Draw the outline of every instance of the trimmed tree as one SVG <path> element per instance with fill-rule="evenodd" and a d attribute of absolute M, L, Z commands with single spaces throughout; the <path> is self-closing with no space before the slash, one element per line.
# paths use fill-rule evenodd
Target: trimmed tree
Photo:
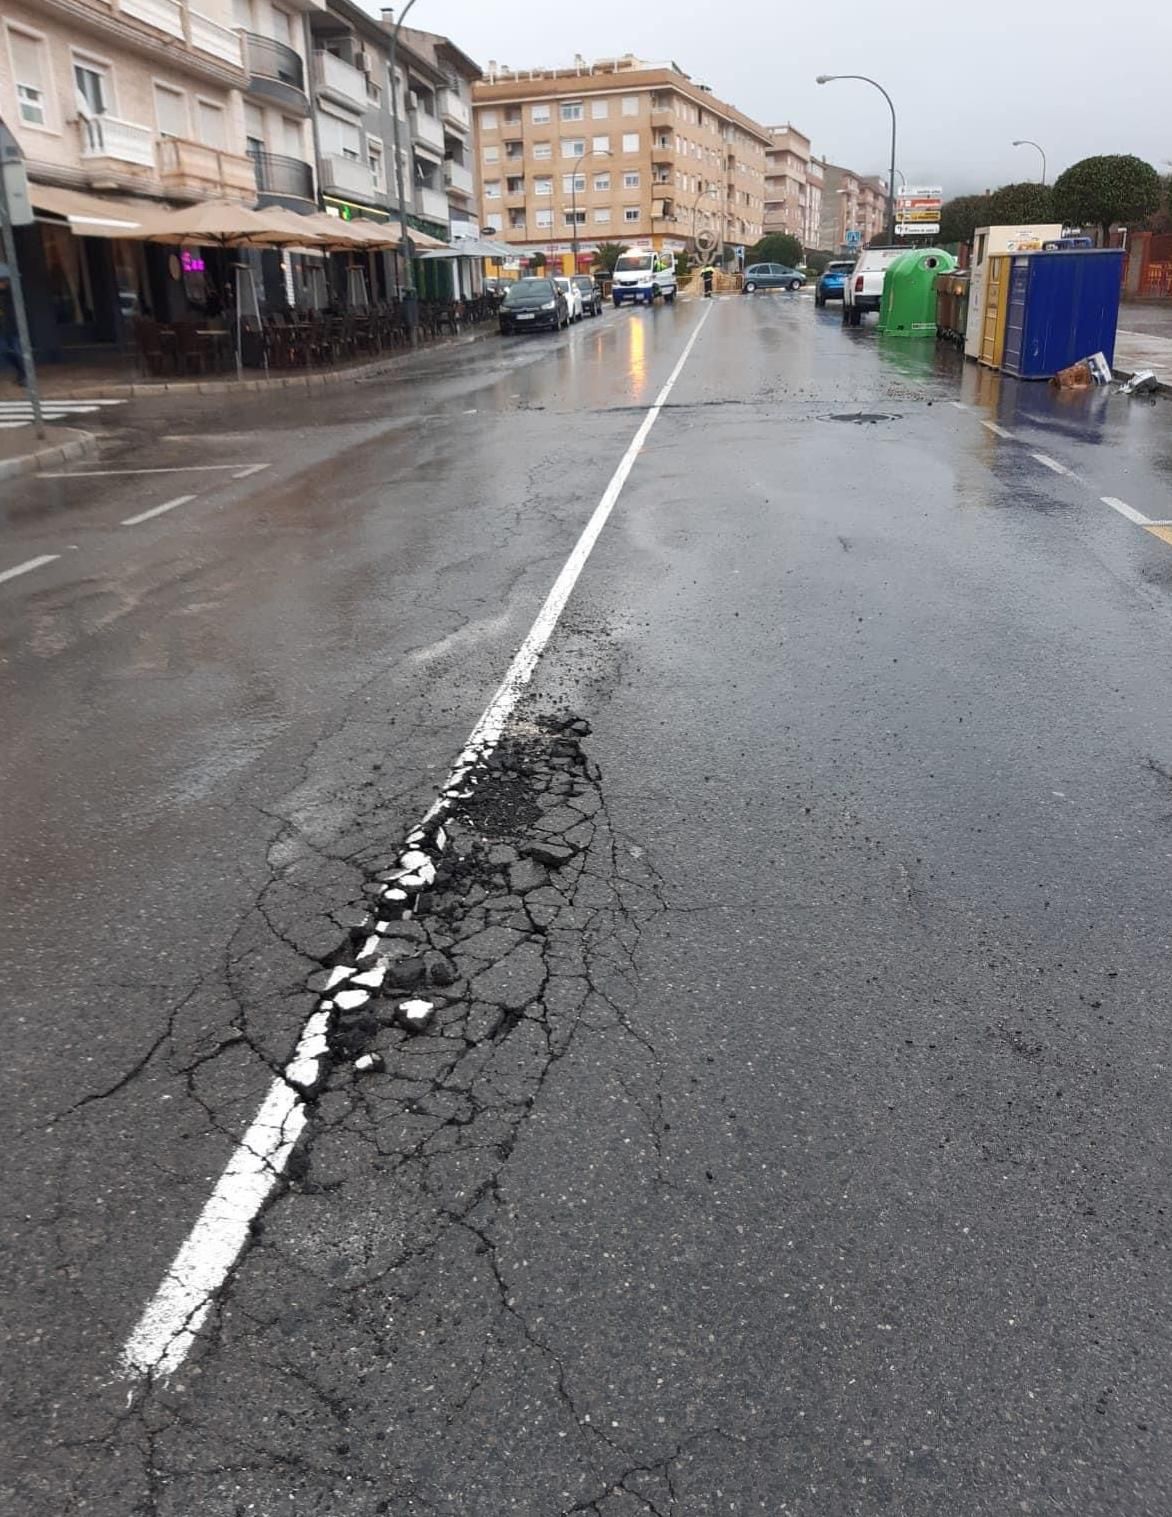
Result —
<path fill-rule="evenodd" d="M 774 262 L 797 268 L 803 257 L 803 249 L 800 240 L 788 233 L 771 233 L 766 235 L 747 252 L 746 263 Z"/>
<path fill-rule="evenodd" d="M 1053 206 L 1056 217 L 1071 225 L 1093 226 L 1099 229 L 1103 242 L 1113 223 L 1133 224 L 1143 220 L 1159 209 L 1161 194 L 1159 175 L 1154 167 L 1132 154 L 1092 156 L 1076 163 L 1059 176 L 1053 187 Z"/>
<path fill-rule="evenodd" d="M 1053 214 L 1053 190 L 1036 182 L 1018 182 L 999 187 L 988 198 L 988 225 L 1016 225 L 1048 222 L 1056 219 Z"/>
<path fill-rule="evenodd" d="M 977 227 L 992 224 L 988 212 L 990 197 L 985 195 L 956 196 L 942 206 L 939 238 L 944 243 L 971 243 Z"/>
<path fill-rule="evenodd" d="M 596 265 L 605 270 L 607 274 L 612 275 L 618 260 L 627 250 L 627 245 L 616 242 L 604 242 L 598 246 L 595 255 Z"/>

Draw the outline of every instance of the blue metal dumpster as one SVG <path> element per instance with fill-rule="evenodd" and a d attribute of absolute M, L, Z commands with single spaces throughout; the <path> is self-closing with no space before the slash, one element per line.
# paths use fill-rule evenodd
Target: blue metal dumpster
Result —
<path fill-rule="evenodd" d="M 1008 309 L 1002 365 L 1004 372 L 1026 379 L 1048 379 L 1060 370 L 1099 351 L 1112 363 L 1121 290 L 1124 254 L 1121 249 L 1037 251 L 1013 255 L 1009 284 Z"/>

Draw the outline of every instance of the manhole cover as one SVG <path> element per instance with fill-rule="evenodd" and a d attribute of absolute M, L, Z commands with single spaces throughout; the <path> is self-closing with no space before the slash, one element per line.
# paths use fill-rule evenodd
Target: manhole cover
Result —
<path fill-rule="evenodd" d="M 899 415 L 887 413 L 860 412 L 833 414 L 825 418 L 832 421 L 865 425 L 892 421 L 900 419 Z"/>

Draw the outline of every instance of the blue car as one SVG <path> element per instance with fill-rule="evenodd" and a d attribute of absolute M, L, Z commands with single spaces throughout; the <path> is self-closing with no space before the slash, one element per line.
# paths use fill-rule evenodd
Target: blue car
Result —
<path fill-rule="evenodd" d="M 855 259 L 831 261 L 817 281 L 815 292 L 815 304 L 822 308 L 828 300 L 844 298 L 844 290 L 846 282 L 854 267 Z"/>

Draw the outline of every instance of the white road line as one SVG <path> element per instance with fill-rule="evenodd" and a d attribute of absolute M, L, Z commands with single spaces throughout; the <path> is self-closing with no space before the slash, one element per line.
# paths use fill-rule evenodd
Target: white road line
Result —
<path fill-rule="evenodd" d="M 59 558 L 59 554 L 40 555 L 6 571 L 0 572 L 0 582 L 8 581 L 54 561 Z"/>
<path fill-rule="evenodd" d="M 1116 511 L 1130 521 L 1141 526 L 1148 526 L 1154 524 L 1142 514 L 1118 498 L 1105 496 L 1101 498 L 1102 502 Z"/>
<path fill-rule="evenodd" d="M 47 472 L 40 475 L 39 478 L 71 478 L 166 474 L 182 472 L 206 472 L 239 470 L 239 463 L 212 465 L 189 465 L 164 467 Z M 268 464 L 252 466 L 252 469 L 269 467 Z"/>
<path fill-rule="evenodd" d="M 1039 452 L 1032 452 L 1030 456 L 1037 461 L 1052 471 L 1060 475 L 1069 476 L 1071 471 L 1050 456 Z"/>
<path fill-rule="evenodd" d="M 981 425 L 998 436 L 1007 439 L 1013 439 L 1014 434 L 995 423 L 988 420 L 982 419 Z"/>
<path fill-rule="evenodd" d="M 89 407 L 116 406 L 126 404 L 124 400 L 114 399 L 87 398 L 74 400 L 43 397 L 44 404 L 66 408 L 78 405 Z M 31 409 L 31 402 L 27 400 L 8 400 L 0 402 L 0 410 Z"/>
<path fill-rule="evenodd" d="M 237 480 L 247 478 L 272 466 L 268 463 L 258 463 L 244 467 L 234 474 L 233 478 Z"/>
<path fill-rule="evenodd" d="M 968 409 L 966 403 L 954 400 L 949 403 L 957 409 L 964 410 Z"/>
<path fill-rule="evenodd" d="M 274 1078 L 258 1114 L 236 1148 L 210 1198 L 127 1341 L 121 1355 L 121 1371 L 131 1379 L 170 1375 L 182 1364 L 248 1238 L 253 1221 L 280 1178 L 307 1118 L 302 1091 L 315 1085 L 327 1047 L 329 1012 L 319 1008 L 307 1021 L 291 1061 L 281 1077 Z M 494 746 L 529 681 L 588 558 L 617 501 L 648 436 L 688 360 L 711 310 L 700 318 L 679 359 L 636 432 L 597 505 L 449 777 L 449 785 L 471 756 L 482 759 Z M 438 799 L 428 816 L 441 806 Z"/>
<path fill-rule="evenodd" d="M 122 526 L 132 526 L 161 515 L 192 500 L 196 497 L 191 494 L 185 494 L 122 521 Z"/>

